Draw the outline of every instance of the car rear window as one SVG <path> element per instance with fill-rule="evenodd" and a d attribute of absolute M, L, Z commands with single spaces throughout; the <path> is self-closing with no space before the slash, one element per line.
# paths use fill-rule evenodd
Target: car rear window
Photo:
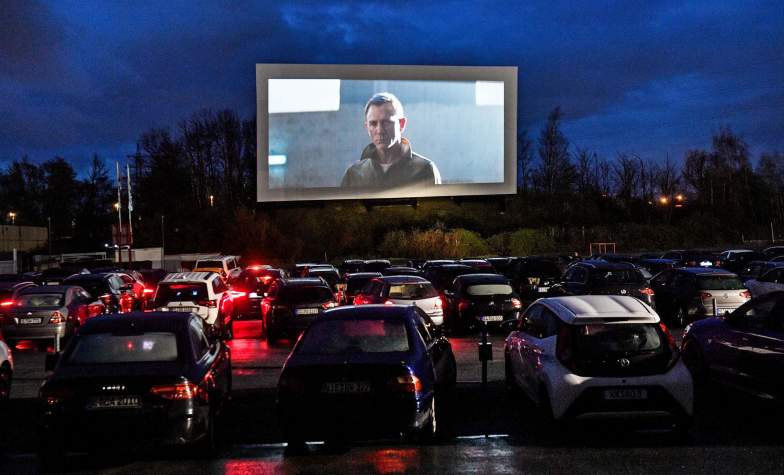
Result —
<path fill-rule="evenodd" d="M 410 300 L 414 300 L 432 298 L 438 296 L 438 293 L 434 287 L 428 282 L 421 283 L 394 284 L 389 287 L 388 297 L 393 299 Z"/>
<path fill-rule="evenodd" d="M 64 295 L 60 293 L 36 293 L 32 294 L 22 294 L 17 297 L 18 306 L 29 307 L 45 307 L 62 306 L 63 304 Z"/>
<path fill-rule="evenodd" d="M 333 299 L 334 297 L 330 289 L 320 286 L 293 286 L 289 287 L 282 287 L 278 294 L 278 299 L 283 302 L 321 302 Z"/>
<path fill-rule="evenodd" d="M 139 335 L 117 335 L 106 333 L 81 335 L 67 357 L 65 363 L 69 365 L 131 363 L 156 362 L 167 362 L 176 361 L 178 357 L 176 334 L 168 332 L 152 332 Z"/>
<path fill-rule="evenodd" d="M 111 293 L 108 284 L 102 280 L 86 279 L 82 280 L 72 279 L 66 282 L 67 285 L 74 285 L 82 287 L 85 290 L 94 298 L 98 298 L 102 295 Z"/>
<path fill-rule="evenodd" d="M 370 280 L 377 276 L 371 276 L 369 277 L 353 277 L 348 279 L 347 283 L 346 292 L 357 292 L 363 288 Z"/>
<path fill-rule="evenodd" d="M 180 302 L 184 301 L 189 302 L 194 301 L 207 300 L 208 296 L 206 284 L 200 283 L 163 283 L 158 286 L 155 298 L 155 305 L 164 305 L 170 302 Z"/>
<path fill-rule="evenodd" d="M 466 292 L 468 295 L 477 296 L 500 295 L 509 295 L 513 293 L 513 290 L 511 286 L 507 284 L 474 284 L 476 285 L 471 285 L 466 288 Z"/>
<path fill-rule="evenodd" d="M 592 274 L 591 279 L 596 282 L 611 284 L 635 284 L 644 282 L 644 278 L 641 272 L 636 269 L 625 269 L 623 270 L 599 270 Z"/>
<path fill-rule="evenodd" d="M 697 280 L 697 288 L 700 290 L 735 290 L 744 289 L 745 287 L 738 277 L 732 276 L 699 276 Z"/>
<path fill-rule="evenodd" d="M 320 355 L 339 354 L 355 352 L 374 353 L 405 352 L 409 350 L 408 337 L 405 324 L 400 321 L 376 320 L 323 320 L 314 323 L 305 334 L 299 346 L 299 353 Z"/>
<path fill-rule="evenodd" d="M 222 261 L 200 261 L 196 264 L 195 268 L 219 268 L 223 270 L 224 266 Z"/>
<path fill-rule="evenodd" d="M 572 333 L 574 351 L 581 356 L 591 358 L 600 357 L 604 355 L 622 354 L 629 355 L 640 353 L 654 352 L 663 348 L 667 344 L 657 324 L 590 324 L 575 326 Z"/>

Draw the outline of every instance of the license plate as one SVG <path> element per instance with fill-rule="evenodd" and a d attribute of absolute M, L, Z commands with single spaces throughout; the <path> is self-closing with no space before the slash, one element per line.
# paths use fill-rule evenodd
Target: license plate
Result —
<path fill-rule="evenodd" d="M 545 293 L 549 291 L 549 287 L 538 287 L 537 290 L 540 293 Z"/>
<path fill-rule="evenodd" d="M 320 313 L 318 308 L 302 308 L 300 309 L 296 309 L 296 314 L 299 315 L 311 315 Z"/>
<path fill-rule="evenodd" d="M 326 382 L 322 388 L 322 392 L 329 394 L 343 394 L 366 393 L 370 393 L 370 383 L 366 382 Z"/>
<path fill-rule="evenodd" d="M 100 397 L 92 398 L 87 404 L 86 408 L 89 410 L 116 409 L 141 408 L 141 404 L 139 396 L 108 396 L 104 397 Z"/>
<path fill-rule="evenodd" d="M 503 316 L 501 315 L 490 315 L 488 316 L 481 316 L 480 315 L 479 320 L 483 322 L 498 322 L 503 321 Z"/>
<path fill-rule="evenodd" d="M 20 321 L 21 324 L 39 324 L 43 321 L 42 320 L 41 318 L 21 318 Z"/>
<path fill-rule="evenodd" d="M 622 389 L 609 389 L 604 391 L 604 400 L 642 400 L 647 399 L 647 389 L 640 389 L 624 388 Z"/>

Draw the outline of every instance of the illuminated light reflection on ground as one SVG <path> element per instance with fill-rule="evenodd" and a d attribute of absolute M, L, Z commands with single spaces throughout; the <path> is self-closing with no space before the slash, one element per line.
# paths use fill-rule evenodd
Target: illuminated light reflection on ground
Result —
<path fill-rule="evenodd" d="M 364 462 L 371 464 L 375 472 L 381 474 L 402 473 L 414 470 L 420 465 L 419 456 L 419 451 L 412 448 L 403 449 L 395 448 L 387 448 L 373 451 L 363 455 Z"/>
<path fill-rule="evenodd" d="M 224 473 L 227 475 L 246 475 L 255 474 L 280 473 L 280 460 L 275 460 L 253 459 L 251 460 L 231 460 L 226 462 L 224 466 Z"/>

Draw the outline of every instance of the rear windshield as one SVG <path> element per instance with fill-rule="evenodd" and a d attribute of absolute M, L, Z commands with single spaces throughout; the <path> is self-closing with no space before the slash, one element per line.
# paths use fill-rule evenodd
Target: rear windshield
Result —
<path fill-rule="evenodd" d="M 282 287 L 279 291 L 277 297 L 280 301 L 287 302 L 321 302 L 333 299 L 335 297 L 328 288 L 319 286 L 292 286 L 290 287 Z"/>
<path fill-rule="evenodd" d="M 170 302 L 190 302 L 194 301 L 207 300 L 208 296 L 206 284 L 198 283 L 165 283 L 159 284 L 155 299 L 155 303 L 159 305 L 164 305 Z"/>
<path fill-rule="evenodd" d="M 611 284 L 635 284 L 644 282 L 644 278 L 641 272 L 636 269 L 626 269 L 622 270 L 599 270 L 591 276 L 592 281 L 597 282 Z"/>
<path fill-rule="evenodd" d="M 67 281 L 67 285 L 74 285 L 82 287 L 85 290 L 94 298 L 98 298 L 102 295 L 110 293 L 109 285 L 104 281 L 100 280 L 89 279 L 81 280 L 76 279 L 72 279 Z"/>
<path fill-rule="evenodd" d="M 699 276 L 697 280 L 697 286 L 699 290 L 731 290 L 744 289 L 744 286 L 740 279 L 734 276 Z"/>
<path fill-rule="evenodd" d="M 224 266 L 222 261 L 200 261 L 196 264 L 195 268 L 219 268 L 223 270 Z"/>
<path fill-rule="evenodd" d="M 403 352 L 408 351 L 409 347 L 407 332 L 404 323 L 399 321 L 375 320 L 322 320 L 313 324 L 305 334 L 299 346 L 299 352 L 305 354 L 325 355 L 357 352 L 372 353 Z"/>
<path fill-rule="evenodd" d="M 512 287 L 507 284 L 478 284 L 476 285 L 471 285 L 467 287 L 466 292 L 469 295 L 477 296 L 500 295 L 509 295 L 513 293 Z"/>
<path fill-rule="evenodd" d="M 157 362 L 169 362 L 177 360 L 178 354 L 175 334 L 167 332 L 152 332 L 138 335 L 88 334 L 80 336 L 65 363 L 71 365 L 90 364 Z"/>
<path fill-rule="evenodd" d="M 573 333 L 575 351 L 582 356 L 588 356 L 601 357 L 602 355 L 622 353 L 627 354 L 650 352 L 661 349 L 666 343 L 661 335 L 661 331 L 656 324 L 589 324 L 575 327 Z"/>
<path fill-rule="evenodd" d="M 350 278 L 347 282 L 346 292 L 357 292 L 363 288 L 370 280 L 377 276 L 372 276 L 370 277 L 356 277 Z"/>
<path fill-rule="evenodd" d="M 410 300 L 414 300 L 432 298 L 438 296 L 438 293 L 434 287 L 428 282 L 424 282 L 420 283 L 396 284 L 389 286 L 388 297 L 393 299 Z"/>
<path fill-rule="evenodd" d="M 64 295 L 59 293 L 36 293 L 34 294 L 25 294 L 19 295 L 17 299 L 18 305 L 26 307 L 42 307 L 63 306 L 63 299 Z"/>

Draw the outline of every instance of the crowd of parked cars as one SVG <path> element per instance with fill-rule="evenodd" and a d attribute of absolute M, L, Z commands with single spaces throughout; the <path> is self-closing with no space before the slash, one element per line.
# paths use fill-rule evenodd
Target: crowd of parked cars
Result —
<path fill-rule="evenodd" d="M 347 260 L 337 267 L 326 263 L 299 263 L 288 269 L 258 263 L 241 267 L 236 256 L 216 256 L 196 262 L 192 270 L 171 273 L 107 268 L 75 273 L 51 269 L 36 274 L 0 275 L 0 399 L 9 397 L 13 375 L 13 347 L 25 339 L 55 350 L 47 355 L 47 368 L 54 371 L 42 387 L 42 461 L 58 464 L 72 442 L 90 442 L 107 426 L 143 440 L 195 445 L 201 452 L 215 447 L 215 424 L 231 391 L 231 357 L 225 342 L 232 338 L 235 320 L 259 319 L 262 336 L 273 346 L 285 338 L 295 342 L 279 379 L 278 411 L 284 435 L 293 448 L 313 438 L 337 440 L 359 433 L 405 433 L 427 441 L 439 432 L 435 401 L 456 385 L 456 361 L 447 336 L 469 334 L 480 329 L 507 332 L 504 350 L 506 385 L 535 403 L 543 417 L 551 422 L 622 415 L 665 420 L 674 429 L 687 432 L 694 412 L 694 391 L 709 381 L 723 382 L 766 398 L 784 399 L 784 387 L 779 382 L 784 363 L 784 279 L 784 247 L 759 251 L 736 249 L 720 252 L 677 250 L 655 255 L 599 254 L 588 258 L 535 256 L 450 260 Z M 670 331 L 672 327 L 684 329 L 680 347 Z"/>

